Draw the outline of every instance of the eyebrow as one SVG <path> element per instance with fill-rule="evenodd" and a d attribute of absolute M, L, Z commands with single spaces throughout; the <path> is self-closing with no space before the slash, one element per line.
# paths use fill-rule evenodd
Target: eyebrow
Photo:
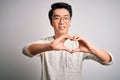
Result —
<path fill-rule="evenodd" d="M 60 17 L 60 15 L 52 15 L 55 17 Z M 64 15 L 64 17 L 69 16 L 71 15 Z"/>

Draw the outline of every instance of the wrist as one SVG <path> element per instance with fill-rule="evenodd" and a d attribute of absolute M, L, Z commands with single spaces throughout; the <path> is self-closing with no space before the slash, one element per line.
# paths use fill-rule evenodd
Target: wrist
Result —
<path fill-rule="evenodd" d="M 47 47 L 46 48 L 47 51 L 49 51 L 53 50 L 51 43 L 46 44 Z"/>
<path fill-rule="evenodd" d="M 94 54 L 95 56 L 96 54 L 97 53 L 99 49 L 93 46 L 90 48 L 90 53 Z"/>

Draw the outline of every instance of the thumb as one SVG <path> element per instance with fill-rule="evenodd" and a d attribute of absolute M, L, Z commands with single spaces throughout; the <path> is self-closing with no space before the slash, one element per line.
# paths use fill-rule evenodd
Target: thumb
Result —
<path fill-rule="evenodd" d="M 80 48 L 75 48 L 77 49 L 73 49 L 71 52 L 71 53 L 80 52 Z"/>
<path fill-rule="evenodd" d="M 64 47 L 64 50 L 70 53 L 72 52 L 72 50 L 66 47 Z"/>

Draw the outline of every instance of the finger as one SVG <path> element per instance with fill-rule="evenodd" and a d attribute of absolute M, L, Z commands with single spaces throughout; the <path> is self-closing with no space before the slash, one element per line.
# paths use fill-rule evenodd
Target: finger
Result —
<path fill-rule="evenodd" d="M 75 48 L 77 49 L 72 50 L 71 53 L 80 52 L 80 48 Z"/>
<path fill-rule="evenodd" d="M 65 38 L 67 39 L 71 39 L 72 41 L 73 37 L 69 35 L 66 35 Z"/>
<path fill-rule="evenodd" d="M 76 41 L 80 40 L 80 35 L 76 34 L 78 35 L 73 36 L 73 40 Z"/>
<path fill-rule="evenodd" d="M 57 40 L 64 41 L 66 40 L 70 37 L 67 35 L 62 35 L 56 39 L 59 39 Z"/>
<path fill-rule="evenodd" d="M 66 47 L 64 47 L 64 50 L 70 53 L 72 52 L 72 50 Z"/>

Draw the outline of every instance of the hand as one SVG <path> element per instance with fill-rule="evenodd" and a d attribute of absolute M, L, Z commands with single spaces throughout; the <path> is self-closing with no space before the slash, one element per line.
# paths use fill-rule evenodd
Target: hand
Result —
<path fill-rule="evenodd" d="M 50 45 L 53 51 L 54 50 L 65 50 L 71 53 L 79 52 L 83 52 L 90 53 L 91 52 L 91 48 L 89 48 L 93 46 L 92 45 L 86 41 L 86 40 L 81 37 L 79 36 L 81 35 L 76 35 L 72 37 L 73 36 L 68 35 L 64 35 L 62 36 L 61 36 L 53 41 L 53 43 L 52 41 Z M 73 50 L 70 49 L 65 46 L 64 47 L 64 42 L 68 39 L 70 39 L 72 41 L 77 41 L 79 43 L 79 47 Z"/>
<path fill-rule="evenodd" d="M 64 35 L 62 36 L 61 36 L 53 41 L 53 43 L 52 41 L 50 45 L 53 51 L 54 50 L 65 50 L 71 53 L 72 50 L 64 46 L 64 42 L 68 39 L 72 40 L 74 38 L 69 35 Z"/>
<path fill-rule="evenodd" d="M 79 47 L 71 51 L 71 53 L 78 52 L 92 53 L 91 52 L 92 47 L 93 49 L 93 45 L 92 45 L 87 41 L 79 35 L 75 35 L 74 37 L 73 35 L 73 41 L 77 41 L 79 43 Z"/>

